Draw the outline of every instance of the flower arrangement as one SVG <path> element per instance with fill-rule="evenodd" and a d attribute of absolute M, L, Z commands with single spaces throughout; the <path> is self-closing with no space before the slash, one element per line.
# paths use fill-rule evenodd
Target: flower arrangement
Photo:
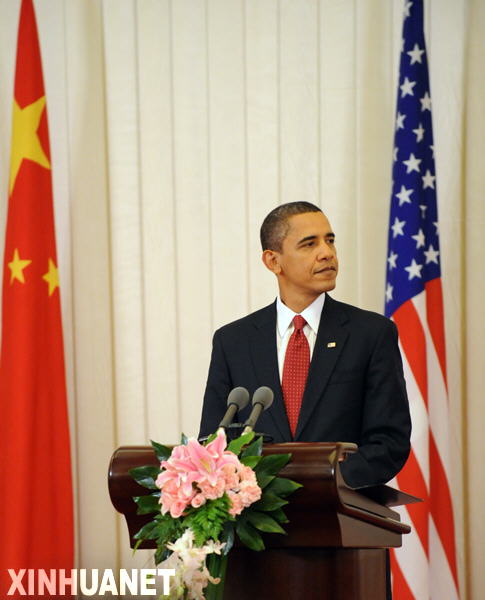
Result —
<path fill-rule="evenodd" d="M 227 444 L 224 430 L 220 429 L 204 446 L 195 439 L 182 436 L 181 444 L 171 449 L 152 441 L 152 446 L 161 467 L 146 466 L 133 469 L 129 472 L 137 482 L 151 491 L 148 495 L 135 497 L 138 514 L 155 514 L 154 518 L 138 531 L 136 549 L 143 540 L 156 540 L 155 562 L 165 568 L 174 568 L 176 573 L 171 582 L 170 598 L 174 600 L 214 600 L 223 598 L 224 578 L 228 554 L 237 536 L 243 544 L 256 551 L 265 549 L 261 532 L 286 534 L 282 525 L 288 522 L 282 507 L 287 503 L 286 497 L 301 486 L 295 482 L 277 475 L 291 458 L 291 454 L 262 455 L 262 437 L 254 438 L 254 432 L 246 433 Z"/>

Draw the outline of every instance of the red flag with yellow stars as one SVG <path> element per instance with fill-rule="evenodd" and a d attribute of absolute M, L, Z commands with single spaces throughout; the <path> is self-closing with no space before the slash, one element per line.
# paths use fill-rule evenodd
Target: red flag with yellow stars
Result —
<path fill-rule="evenodd" d="M 0 366 L 0 597 L 4 598 L 9 591 L 21 596 L 20 584 L 16 586 L 8 569 L 15 570 L 18 582 L 20 569 L 53 569 L 65 569 L 68 577 L 73 564 L 73 507 L 69 428 L 66 393 L 60 299 L 55 237 L 50 153 L 45 93 L 33 0 L 22 0 L 18 36 L 13 115 L 10 179 L 3 276 L 2 338 Z M 36 588 L 28 590 L 28 571 L 20 581 L 26 594 L 38 597 L 43 594 Z M 60 571 L 55 593 L 45 595 L 59 595 Z M 64 591 L 70 596 L 71 590 L 68 585 Z"/>

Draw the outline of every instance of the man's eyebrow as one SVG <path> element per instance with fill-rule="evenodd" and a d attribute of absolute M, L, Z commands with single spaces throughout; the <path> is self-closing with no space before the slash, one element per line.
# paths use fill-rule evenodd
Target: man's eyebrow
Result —
<path fill-rule="evenodd" d="M 317 238 L 317 235 L 310 235 L 303 238 L 297 242 L 297 245 L 299 245 L 308 241 L 313 240 Z"/>
<path fill-rule="evenodd" d="M 314 234 L 315 235 L 310 235 L 303 238 L 297 242 L 297 246 L 308 241 L 315 240 L 318 236 Z M 335 238 L 335 234 L 332 232 L 327 232 L 324 237 L 327 238 Z"/>

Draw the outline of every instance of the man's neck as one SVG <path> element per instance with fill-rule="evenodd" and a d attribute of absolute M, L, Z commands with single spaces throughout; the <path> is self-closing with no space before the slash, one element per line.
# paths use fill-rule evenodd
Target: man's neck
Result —
<path fill-rule="evenodd" d="M 299 296 L 294 297 L 286 295 L 287 296 L 283 296 L 280 289 L 280 297 L 282 302 L 295 313 L 299 314 L 314 302 L 319 295 L 311 296 L 310 297 L 306 296 L 301 297 Z"/>

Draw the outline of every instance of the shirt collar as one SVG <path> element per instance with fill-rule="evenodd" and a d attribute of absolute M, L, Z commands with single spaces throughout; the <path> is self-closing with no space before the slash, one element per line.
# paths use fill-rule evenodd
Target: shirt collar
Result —
<path fill-rule="evenodd" d="M 317 334 L 321 315 L 325 300 L 325 292 L 319 296 L 307 307 L 300 313 L 312 330 Z M 284 304 L 279 295 L 276 302 L 277 316 L 277 326 L 280 336 L 283 337 L 285 333 L 292 323 L 294 316 L 298 314 L 294 312 Z"/>

